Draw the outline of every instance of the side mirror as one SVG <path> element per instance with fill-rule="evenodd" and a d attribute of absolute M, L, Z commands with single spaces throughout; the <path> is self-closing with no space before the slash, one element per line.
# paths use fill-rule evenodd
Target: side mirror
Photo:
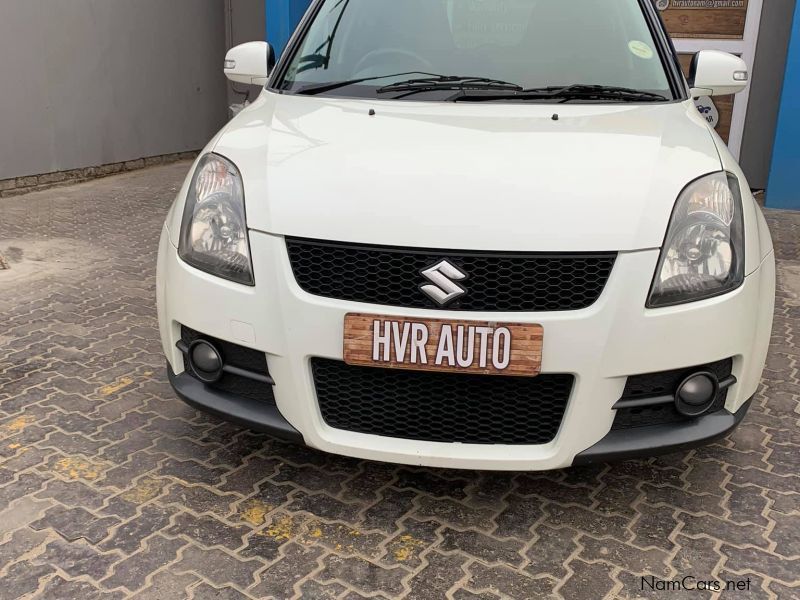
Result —
<path fill-rule="evenodd" d="M 228 79 L 234 82 L 252 85 L 266 86 L 269 73 L 272 50 L 267 42 L 255 41 L 239 45 L 229 50 L 225 58 L 224 71 Z"/>
<path fill-rule="evenodd" d="M 748 68 L 743 59 L 731 54 L 714 50 L 702 50 L 695 55 L 690 70 L 689 82 L 692 97 L 707 96 L 718 96 L 734 94 L 744 90 L 748 83 L 749 77 Z"/>

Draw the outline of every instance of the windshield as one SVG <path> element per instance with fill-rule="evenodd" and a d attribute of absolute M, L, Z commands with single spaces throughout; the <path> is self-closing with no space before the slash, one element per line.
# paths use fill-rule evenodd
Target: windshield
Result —
<path fill-rule="evenodd" d="M 311 90 L 328 95 L 435 100 L 440 88 L 458 89 L 452 78 L 492 80 L 494 84 L 479 83 L 489 91 L 508 96 L 508 86 L 496 90 L 498 81 L 514 85 L 519 90 L 582 85 L 609 86 L 649 92 L 672 100 L 668 78 L 638 0 L 325 0 L 292 56 L 278 89 L 301 93 Z M 435 76 L 441 80 L 421 91 L 387 93 L 386 85 Z"/>

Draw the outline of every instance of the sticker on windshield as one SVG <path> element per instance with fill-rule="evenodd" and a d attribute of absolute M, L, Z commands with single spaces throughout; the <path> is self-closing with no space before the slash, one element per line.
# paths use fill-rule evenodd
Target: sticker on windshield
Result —
<path fill-rule="evenodd" d="M 654 51 L 649 45 L 644 42 L 636 40 L 632 40 L 634 41 L 629 42 L 629 48 L 632 53 L 637 56 L 644 59 L 652 59 L 654 55 Z"/>

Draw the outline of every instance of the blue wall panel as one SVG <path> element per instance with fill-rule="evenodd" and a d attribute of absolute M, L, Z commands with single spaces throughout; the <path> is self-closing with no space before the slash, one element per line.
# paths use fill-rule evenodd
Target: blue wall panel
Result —
<path fill-rule="evenodd" d="M 266 24 L 267 40 L 274 47 L 276 58 L 280 56 L 294 30 L 310 4 L 311 0 L 266 0 Z"/>
<path fill-rule="evenodd" d="M 788 208 L 800 210 L 800 185 L 798 181 L 800 177 L 800 8 L 795 8 L 793 24 L 780 110 L 777 127 L 777 131 L 766 198 L 767 206 L 775 208 Z"/>

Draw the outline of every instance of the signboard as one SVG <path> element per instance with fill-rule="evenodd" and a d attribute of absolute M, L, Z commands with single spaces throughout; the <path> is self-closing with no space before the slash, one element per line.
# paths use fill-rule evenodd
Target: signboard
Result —
<path fill-rule="evenodd" d="M 731 39 L 741 40 L 744 36 L 748 5 L 749 0 L 654 0 L 657 7 L 661 12 L 669 33 L 675 38 Z"/>

